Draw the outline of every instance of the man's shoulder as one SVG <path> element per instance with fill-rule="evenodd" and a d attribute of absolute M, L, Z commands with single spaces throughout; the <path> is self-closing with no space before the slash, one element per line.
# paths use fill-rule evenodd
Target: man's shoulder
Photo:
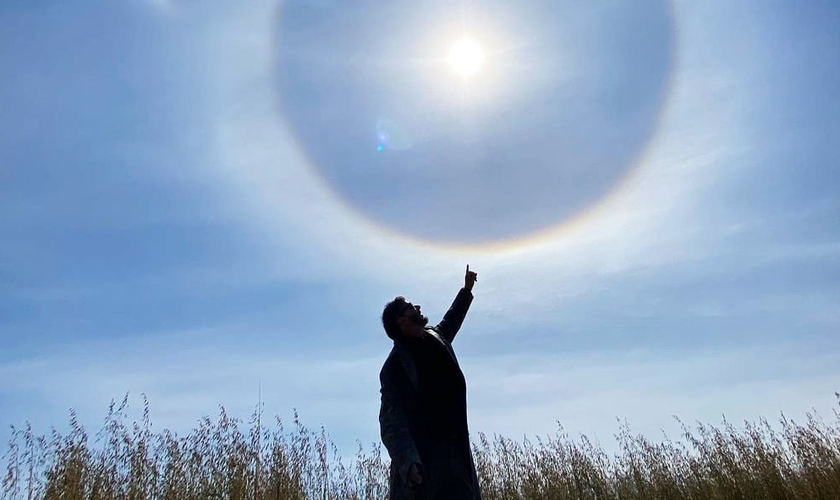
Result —
<path fill-rule="evenodd" d="M 450 344 L 446 339 L 441 332 L 438 326 L 431 327 L 433 326 L 429 326 L 425 328 L 427 334 L 434 337 L 439 341 L 445 344 Z"/>
<path fill-rule="evenodd" d="M 391 370 L 395 367 L 400 364 L 399 348 L 397 344 L 395 343 L 385 360 L 381 369 L 380 374 L 384 373 Z"/>

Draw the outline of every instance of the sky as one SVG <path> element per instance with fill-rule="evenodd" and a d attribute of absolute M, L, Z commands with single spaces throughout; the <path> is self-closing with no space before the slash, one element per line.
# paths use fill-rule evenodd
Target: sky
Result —
<path fill-rule="evenodd" d="M 379 370 L 392 345 L 379 323 L 383 305 L 399 294 L 420 305 L 434 324 L 463 284 L 465 265 L 478 273 L 473 304 L 454 345 L 467 380 L 470 432 L 515 438 L 554 435 L 560 423 L 572 437 L 584 434 L 608 447 L 621 422 L 652 438 L 680 434 L 674 416 L 688 423 L 804 417 L 809 410 L 833 420 L 840 388 L 840 196 L 840 3 L 830 2 L 644 0 L 638 2 L 590 1 L 335 2 L 330 0 L 197 2 L 185 0 L 55 1 L 0 3 L 0 324 L 0 426 L 29 423 L 42 432 L 67 425 L 71 407 L 90 429 L 99 429 L 110 401 L 128 395 L 134 409 L 148 396 L 154 429 L 185 433 L 220 407 L 246 420 L 261 401 L 266 414 L 323 427 L 346 455 L 378 441 Z M 472 75 L 459 74 L 446 57 L 451 46 L 465 36 L 483 50 L 481 65 Z"/>

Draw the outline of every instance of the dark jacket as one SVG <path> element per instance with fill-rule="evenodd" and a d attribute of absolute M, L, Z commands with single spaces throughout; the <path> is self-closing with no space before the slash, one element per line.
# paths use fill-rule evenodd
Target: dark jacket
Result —
<path fill-rule="evenodd" d="M 391 459 L 390 474 L 390 500 L 400 500 L 428 498 L 422 492 L 433 490 L 440 470 L 448 464 L 452 445 L 434 440 L 429 440 L 423 431 L 425 422 L 420 421 L 420 385 L 417 368 L 409 348 L 404 342 L 397 340 L 380 372 L 381 402 L 379 417 L 381 437 Z M 463 321 L 473 298 L 471 292 L 462 288 L 439 324 L 426 330 L 430 337 L 441 344 L 450 355 L 459 379 L 458 383 L 463 383 L 463 375 L 451 344 Z M 465 412 L 458 427 L 464 430 L 464 435 L 457 445 L 468 464 L 469 476 L 465 480 L 472 485 L 473 500 L 480 500 L 479 486 L 469 442 Z M 420 463 L 423 468 L 423 488 L 416 491 L 409 488 L 407 478 L 409 468 L 412 463 Z"/>

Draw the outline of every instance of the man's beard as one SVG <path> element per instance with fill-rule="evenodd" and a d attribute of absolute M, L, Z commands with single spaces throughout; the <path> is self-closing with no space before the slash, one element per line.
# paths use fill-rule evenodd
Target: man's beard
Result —
<path fill-rule="evenodd" d="M 428 317 L 419 314 L 417 318 L 415 318 L 415 323 L 416 323 L 420 326 L 426 326 L 428 323 Z"/>

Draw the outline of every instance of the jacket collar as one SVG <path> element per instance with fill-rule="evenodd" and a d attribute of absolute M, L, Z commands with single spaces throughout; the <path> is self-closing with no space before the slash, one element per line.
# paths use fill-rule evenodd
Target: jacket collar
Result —
<path fill-rule="evenodd" d="M 416 366 L 414 360 L 408 347 L 404 342 L 397 340 L 394 343 L 393 351 L 400 360 L 405 369 L 411 383 L 415 390 L 419 390 L 419 384 Z M 458 365 L 457 360 L 446 341 L 432 328 L 426 328 L 425 331 L 428 334 L 443 346 L 456 365 Z"/>

